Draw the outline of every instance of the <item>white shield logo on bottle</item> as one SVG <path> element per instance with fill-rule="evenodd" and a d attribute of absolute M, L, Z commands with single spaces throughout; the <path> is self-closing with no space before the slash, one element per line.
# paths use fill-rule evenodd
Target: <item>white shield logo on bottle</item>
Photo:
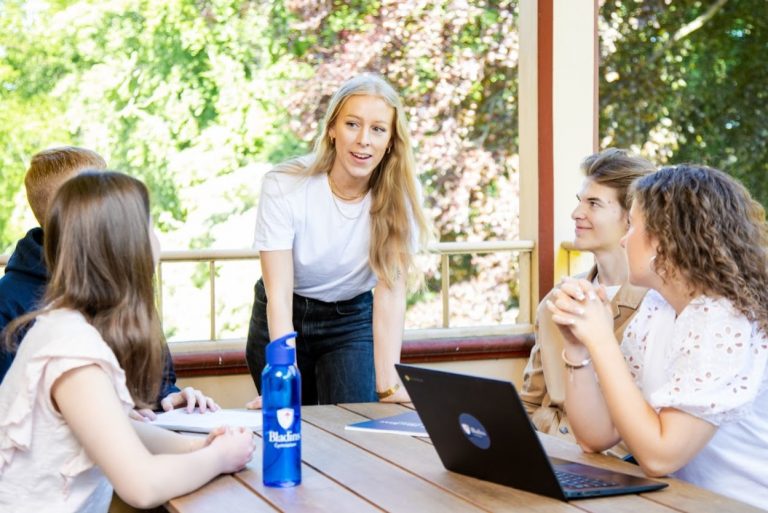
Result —
<path fill-rule="evenodd" d="M 294 410 L 291 408 L 284 408 L 277 410 L 277 419 L 279 424 L 284 430 L 288 430 L 292 426 L 294 419 Z"/>

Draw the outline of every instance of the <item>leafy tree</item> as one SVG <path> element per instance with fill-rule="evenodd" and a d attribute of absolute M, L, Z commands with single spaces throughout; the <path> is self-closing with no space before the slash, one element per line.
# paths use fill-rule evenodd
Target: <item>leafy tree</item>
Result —
<path fill-rule="evenodd" d="M 217 223 L 253 207 L 257 195 L 243 183 L 230 190 L 226 207 L 218 208 L 203 221 L 190 214 L 200 200 L 191 192 L 210 180 L 243 175 L 255 183 L 260 176 L 252 164 L 277 161 L 308 151 L 331 93 L 348 77 L 367 70 L 381 73 L 402 93 L 416 144 L 418 164 L 430 211 L 441 241 L 464 241 L 518 238 L 517 0 L 321 0 L 50 0 L 43 2 L 0 0 L 0 248 L 7 248 L 25 229 L 12 212 L 21 208 L 21 178 L 32 153 L 54 144 L 80 144 L 104 154 L 111 166 L 142 177 L 152 189 L 155 220 L 164 231 L 180 230 L 188 218 L 195 218 L 200 230 L 186 239 L 190 247 L 208 246 Z M 763 203 L 768 205 L 768 117 L 767 113 L 768 69 L 758 60 L 768 46 L 766 0 L 603 0 L 600 11 L 601 71 L 600 113 L 602 144 L 636 148 L 659 162 L 690 160 L 721 167 L 741 178 Z M 452 272 L 452 295 L 467 307 L 466 320 L 477 314 L 483 323 L 504 320 L 514 302 L 517 262 L 510 254 L 458 257 Z M 436 270 L 427 279 L 434 287 L 439 277 Z M 438 311 L 431 305 L 423 307 L 423 316 Z"/>
<path fill-rule="evenodd" d="M 179 227 L 186 217 L 183 190 L 208 179 L 302 146 L 286 128 L 280 101 L 290 80 L 308 75 L 309 70 L 276 55 L 267 17 L 256 2 L 231 1 L 159 0 L 60 1 L 38 4 L 39 10 L 20 0 L 5 0 L 0 5 L 3 10 L 0 52 L 4 57 L 0 72 L 3 128 L 0 132 L 4 188 L 0 205 L 11 207 L 19 191 L 26 162 L 35 151 L 56 144 L 81 144 L 95 149 L 105 156 L 110 166 L 142 177 L 152 191 L 156 222 L 165 230 Z M 13 241 L 8 223 L 12 207 L 0 209 L 1 247 Z"/>
<path fill-rule="evenodd" d="M 725 170 L 739 178 L 764 205 L 768 204 L 768 68 L 760 59 L 768 47 L 768 3 L 764 0 L 692 0 L 631 2 L 624 0 L 606 0 L 601 10 L 603 51 L 601 94 L 601 122 L 604 144 L 640 147 L 660 163 L 689 161 L 705 163 Z"/>

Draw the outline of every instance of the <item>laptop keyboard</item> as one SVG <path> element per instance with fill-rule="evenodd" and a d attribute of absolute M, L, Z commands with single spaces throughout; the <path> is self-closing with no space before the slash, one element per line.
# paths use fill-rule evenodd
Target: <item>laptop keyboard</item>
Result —
<path fill-rule="evenodd" d="M 558 480 L 564 488 L 575 489 L 596 488 L 600 487 L 601 488 L 617 486 L 619 485 L 615 483 L 587 477 L 569 472 L 555 469 L 555 473 Z"/>

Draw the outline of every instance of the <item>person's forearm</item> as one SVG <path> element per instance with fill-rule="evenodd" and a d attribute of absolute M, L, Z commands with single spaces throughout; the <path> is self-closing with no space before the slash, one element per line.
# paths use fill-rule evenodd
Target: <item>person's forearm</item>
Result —
<path fill-rule="evenodd" d="M 587 451 L 598 452 L 613 446 L 619 441 L 619 436 L 616 430 L 600 386 L 597 381 L 594 366 L 591 364 L 579 369 L 566 370 L 566 389 L 565 410 L 573 433 L 580 445 Z M 570 351 L 566 350 L 566 357 L 573 363 L 582 362 L 589 353 L 585 351 L 579 351 L 570 347 Z"/>
<path fill-rule="evenodd" d="M 200 449 L 204 446 L 205 441 L 205 437 L 199 437 L 183 435 L 143 422 L 137 421 L 132 419 L 131 423 L 142 442 L 152 454 L 170 454 L 185 453 Z"/>
<path fill-rule="evenodd" d="M 642 390 L 636 385 L 610 326 L 609 312 L 605 299 L 598 296 L 589 282 L 567 282 L 562 285 L 555 302 L 547 303 L 554 321 L 563 327 L 561 331 L 567 341 L 565 356 L 574 368 L 568 370 L 566 411 L 575 435 L 586 450 L 604 450 L 620 439 L 624 441 L 646 474 L 656 476 L 663 475 L 678 469 L 689 461 L 707 444 L 717 429 L 713 424 L 672 407 L 661 409 L 658 413 L 646 400 Z M 590 364 L 583 364 L 588 355 L 592 358 Z M 667 339 L 660 339 L 654 343 L 667 343 Z"/>
<path fill-rule="evenodd" d="M 706 444 L 716 431 L 716 427 L 703 420 L 676 409 L 667 408 L 658 413 L 647 401 L 635 383 L 625 363 L 619 345 L 609 342 L 592 349 L 592 364 L 599 379 L 600 387 L 595 380 L 593 386 L 602 391 L 603 402 L 582 403 L 569 408 L 568 415 L 578 439 L 594 450 L 602 450 L 613 444 L 609 441 L 601 445 L 596 442 L 599 436 L 606 434 L 606 413 L 615 431 L 626 444 L 646 474 L 654 476 L 662 476 L 674 471 L 686 464 Z M 570 392 L 580 386 L 586 388 L 585 381 L 591 373 L 584 370 L 575 370 L 585 374 L 569 386 L 569 400 L 576 398 Z"/>
<path fill-rule="evenodd" d="M 152 460 L 140 466 L 144 471 L 132 473 L 133 479 L 124 479 L 113 484 L 116 492 L 125 502 L 137 508 L 144 509 L 156 507 L 173 498 L 190 492 L 205 484 L 222 472 L 220 460 L 213 449 L 209 446 L 193 452 L 182 454 L 171 454 L 149 455 Z"/>
<path fill-rule="evenodd" d="M 394 365 L 400 361 L 404 328 L 405 306 L 405 283 L 396 282 L 394 289 L 390 289 L 383 285 L 379 285 L 374 293 L 373 315 L 374 361 L 376 380 L 376 389 L 383 392 L 398 383 L 397 373 Z"/>
<path fill-rule="evenodd" d="M 402 337 L 392 333 L 384 333 L 388 330 L 395 331 L 394 327 L 390 326 L 379 331 L 378 337 L 374 329 L 374 362 L 376 378 L 376 389 L 379 391 L 387 390 L 398 382 L 394 365 L 400 361 L 400 357 L 402 346 Z"/>
<path fill-rule="evenodd" d="M 277 251 L 261 251 L 260 253 L 263 281 L 267 298 L 267 317 L 270 339 L 275 339 L 293 331 L 293 298 L 294 284 L 292 250 L 281 250 Z"/>
<path fill-rule="evenodd" d="M 603 386 L 602 391 L 605 407 L 611 418 L 617 432 L 628 446 L 636 450 L 647 445 L 651 438 L 655 438 L 652 433 L 659 433 L 658 415 L 645 400 L 640 390 L 635 384 L 626 366 L 619 345 L 606 344 L 592 356 L 592 364 Z"/>
<path fill-rule="evenodd" d="M 623 364 L 623 357 L 618 346 L 607 346 L 596 354 L 593 363 L 602 383 L 611 384 L 603 387 L 603 393 L 607 407 L 616 429 L 646 473 L 650 475 L 664 475 L 677 469 L 692 457 L 695 451 L 684 448 L 686 435 L 671 425 L 665 430 L 660 414 L 648 404 L 625 365 L 618 365 L 614 362 L 619 358 Z M 698 436 L 691 430 L 690 447 L 697 445 L 694 441 Z M 707 433 L 701 433 L 705 438 Z"/>
<path fill-rule="evenodd" d="M 295 330 L 292 321 L 292 293 L 290 294 L 276 295 L 274 299 L 270 295 L 267 305 L 267 316 L 270 339 L 273 340 Z"/>

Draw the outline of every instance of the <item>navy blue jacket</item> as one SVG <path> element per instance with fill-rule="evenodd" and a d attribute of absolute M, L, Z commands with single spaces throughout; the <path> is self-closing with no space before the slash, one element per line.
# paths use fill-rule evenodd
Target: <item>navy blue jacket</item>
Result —
<path fill-rule="evenodd" d="M 0 333 L 14 319 L 39 307 L 39 303 L 43 296 L 48 279 L 48 275 L 43 256 L 43 231 L 40 227 L 32 229 L 19 241 L 6 266 L 5 273 L 0 279 Z M 173 392 L 180 391 L 175 385 L 176 377 L 170 352 L 168 353 L 161 386 L 161 393 L 158 401 Z M 0 346 L 0 382 L 1 384 L 13 360 L 15 354 L 9 353 Z"/>

